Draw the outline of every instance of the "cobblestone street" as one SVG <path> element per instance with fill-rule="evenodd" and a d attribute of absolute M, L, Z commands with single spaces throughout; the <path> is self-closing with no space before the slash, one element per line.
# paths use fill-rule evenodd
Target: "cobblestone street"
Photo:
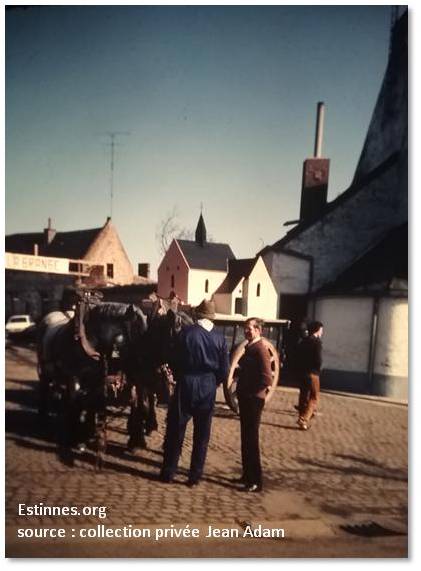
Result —
<path fill-rule="evenodd" d="M 148 439 L 148 449 L 136 456 L 127 453 L 125 427 L 127 421 L 126 411 L 111 410 L 108 451 L 104 468 L 99 474 L 94 467 L 94 452 L 78 453 L 73 468 L 58 460 L 53 433 L 41 428 L 36 411 L 36 376 L 35 355 L 32 350 L 13 346 L 6 348 L 6 556 L 66 557 L 405 557 L 407 552 L 407 406 L 368 398 L 322 393 L 321 410 L 309 432 L 298 431 L 293 407 L 297 400 L 297 390 L 280 387 L 264 412 L 261 437 L 266 490 L 261 494 L 246 494 L 230 480 L 240 475 L 240 446 L 239 420 L 224 404 L 222 394 L 219 393 L 204 480 L 196 489 L 184 485 L 191 451 L 191 428 L 188 433 L 177 481 L 170 486 L 156 481 L 162 457 L 165 409 L 158 409 L 159 430 Z M 182 527 L 188 524 L 201 529 L 201 539 L 156 541 L 153 540 L 78 540 L 67 534 L 66 540 L 17 539 L 17 528 L 63 528 L 75 530 L 102 525 L 109 527 L 134 526 L 139 528 Z M 41 502 L 48 506 L 107 506 L 107 518 L 99 520 L 97 516 L 39 517 L 18 516 L 18 504 L 36 505 Z M 203 539 L 202 531 L 209 526 L 240 529 L 249 522 L 253 527 L 284 528 L 286 538 Z M 342 526 L 367 525 L 365 536 L 374 530 L 373 538 L 347 532 Z"/>

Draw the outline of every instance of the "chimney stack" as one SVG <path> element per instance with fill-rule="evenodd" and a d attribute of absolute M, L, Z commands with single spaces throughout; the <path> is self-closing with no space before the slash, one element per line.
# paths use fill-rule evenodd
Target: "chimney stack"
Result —
<path fill-rule="evenodd" d="M 138 276 L 141 277 L 149 279 L 150 275 L 150 264 L 148 263 L 138 263 Z"/>
<path fill-rule="evenodd" d="M 301 201 L 300 212 L 300 222 L 313 220 L 319 217 L 323 211 L 327 201 L 328 182 L 329 174 L 330 159 L 322 158 L 322 150 L 324 123 L 324 114 L 325 106 L 323 102 L 318 102 L 314 151 L 314 157 L 306 159 L 303 164 L 303 171 Z"/>
<path fill-rule="evenodd" d="M 315 139 L 314 158 L 321 158 L 322 156 L 323 131 L 324 127 L 324 108 L 325 110 L 324 102 L 318 102 L 317 109 L 317 115 L 316 128 Z"/>

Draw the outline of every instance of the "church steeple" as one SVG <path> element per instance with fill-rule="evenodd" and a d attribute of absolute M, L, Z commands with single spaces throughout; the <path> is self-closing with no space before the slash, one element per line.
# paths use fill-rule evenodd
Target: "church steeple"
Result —
<path fill-rule="evenodd" d="M 195 235 L 195 239 L 196 243 L 203 247 L 206 243 L 206 228 L 203 217 L 201 212 L 199 219 L 196 230 Z"/>

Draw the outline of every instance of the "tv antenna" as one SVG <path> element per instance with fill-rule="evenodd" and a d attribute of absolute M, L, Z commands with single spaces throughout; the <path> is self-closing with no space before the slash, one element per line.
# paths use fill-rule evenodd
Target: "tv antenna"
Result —
<path fill-rule="evenodd" d="M 116 141 L 116 137 L 123 136 L 129 136 L 131 133 L 127 131 L 111 131 L 103 134 L 110 138 L 109 147 L 110 145 L 110 217 L 112 220 L 113 210 L 114 184 L 114 176 L 115 154 L 115 147 L 119 144 Z"/>

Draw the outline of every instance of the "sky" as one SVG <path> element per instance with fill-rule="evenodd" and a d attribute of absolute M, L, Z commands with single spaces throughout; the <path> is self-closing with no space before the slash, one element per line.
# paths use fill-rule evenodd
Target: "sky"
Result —
<path fill-rule="evenodd" d="M 110 213 L 110 132 L 123 133 L 115 136 L 114 189 L 112 219 L 136 271 L 138 262 L 150 262 L 153 278 L 161 257 L 155 234 L 164 218 L 176 208 L 179 227 L 194 230 L 202 207 L 205 224 L 214 241 L 229 243 L 237 257 L 252 257 L 265 245 L 275 242 L 285 234 L 284 221 L 298 219 L 303 160 L 313 154 L 317 101 L 326 102 L 323 155 L 331 159 L 328 200 L 332 200 L 350 186 L 385 71 L 388 56 L 391 6 L 103 6 L 36 6 L 6 11 L 6 124 L 6 233 L 43 231 L 49 217 L 58 232 L 103 226 Z"/>

